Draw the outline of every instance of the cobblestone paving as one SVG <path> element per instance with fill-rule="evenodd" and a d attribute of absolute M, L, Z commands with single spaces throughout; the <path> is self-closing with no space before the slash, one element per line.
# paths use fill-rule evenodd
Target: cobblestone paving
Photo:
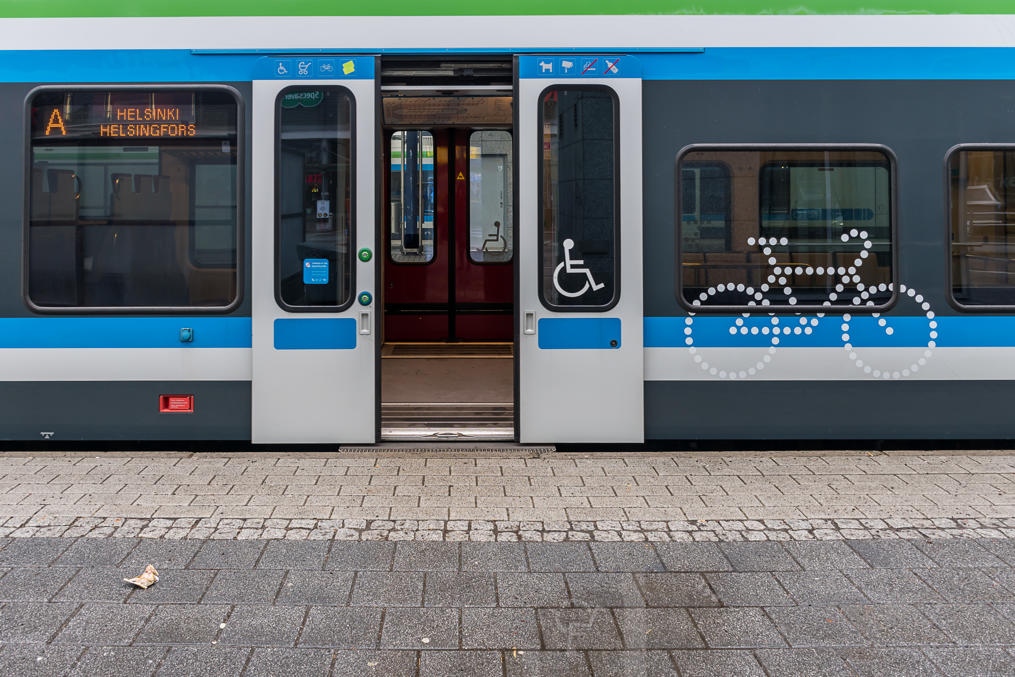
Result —
<path fill-rule="evenodd" d="M 1015 531 L 1015 455 L 1010 452 L 869 452 L 775 453 L 531 454 L 520 448 L 517 452 L 428 455 L 393 452 L 310 454 L 90 453 L 0 454 L 0 536 L 135 536 L 170 538 L 288 538 L 484 540 L 642 540 L 864 538 L 978 536 L 1008 539 Z"/>
<path fill-rule="evenodd" d="M 857 540 L 831 542 L 609 543 L 462 543 L 251 540 L 0 538 L 0 675 L 420 675 L 562 676 L 569 675 L 1009 675 L 1015 673 L 1015 545 L 1007 539 Z M 147 591 L 120 582 L 150 562 L 159 566 L 162 579 Z"/>

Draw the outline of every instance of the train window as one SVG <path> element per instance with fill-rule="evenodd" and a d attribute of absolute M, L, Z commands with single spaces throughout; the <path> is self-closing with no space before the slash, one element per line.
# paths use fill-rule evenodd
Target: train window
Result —
<path fill-rule="evenodd" d="M 753 305 L 788 311 L 848 306 L 873 312 L 883 308 L 893 300 L 893 158 L 882 148 L 693 147 L 678 157 L 678 297 L 688 308 L 741 311 Z"/>
<path fill-rule="evenodd" d="M 352 94 L 343 87 L 301 87 L 283 89 L 277 100 L 278 141 L 277 200 L 277 291 L 280 304 L 290 310 L 338 310 L 352 303 L 353 233 L 353 204 L 352 187 L 354 122 Z"/>
<path fill-rule="evenodd" d="M 595 86 L 555 86 L 544 91 L 540 100 L 540 213 L 542 243 L 540 285 L 542 302 L 549 308 L 561 310 L 605 310 L 615 305 L 619 297 L 618 232 L 619 185 L 617 180 L 618 136 L 617 100 L 611 89 Z"/>
<path fill-rule="evenodd" d="M 954 301 L 963 306 L 1015 306 L 1015 147 L 994 148 L 962 148 L 951 153 L 948 159 L 951 240 L 950 245 L 951 267 L 951 288 Z"/>
<path fill-rule="evenodd" d="M 30 167 L 27 248 L 27 298 L 34 308 L 56 311 L 89 308 L 128 309 L 204 308 L 222 310 L 238 301 L 237 246 L 239 229 L 237 152 L 238 104 L 232 93 L 224 88 L 41 90 L 30 101 Z"/>
<path fill-rule="evenodd" d="M 434 139 L 430 132 L 422 130 L 404 130 L 394 132 L 391 137 L 390 154 L 390 229 L 389 250 L 392 261 L 396 263 L 425 264 L 433 261 L 435 254 L 435 224 Z"/>
<path fill-rule="evenodd" d="M 512 135 L 505 131 L 477 131 L 470 134 L 469 151 L 469 184 L 470 192 L 469 229 L 470 237 L 469 256 L 474 263 L 503 263 L 511 261 L 513 252 L 513 192 Z"/>

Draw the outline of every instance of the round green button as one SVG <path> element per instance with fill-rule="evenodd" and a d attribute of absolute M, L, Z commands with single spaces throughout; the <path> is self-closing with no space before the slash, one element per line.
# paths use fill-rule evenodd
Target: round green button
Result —
<path fill-rule="evenodd" d="M 358 256 L 359 260 L 363 262 L 367 262 L 371 260 L 372 256 L 372 251 L 368 248 L 361 248 L 358 252 Z"/>
<path fill-rule="evenodd" d="M 372 301 L 372 295 L 368 292 L 363 291 L 358 296 L 358 300 L 360 304 L 364 306 L 368 306 Z"/>

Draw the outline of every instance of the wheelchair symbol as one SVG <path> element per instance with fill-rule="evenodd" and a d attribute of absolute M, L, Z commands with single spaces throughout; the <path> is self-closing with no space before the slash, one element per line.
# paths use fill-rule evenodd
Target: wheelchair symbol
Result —
<path fill-rule="evenodd" d="M 571 252 L 575 245 L 574 241 L 569 238 L 563 241 L 564 258 L 554 270 L 553 281 L 554 288 L 563 296 L 570 298 L 576 298 L 582 296 L 590 289 L 596 291 L 603 288 L 606 284 L 596 282 L 590 270 L 583 265 L 584 261 L 580 259 L 571 259 Z M 566 291 L 560 283 L 560 274 L 563 269 L 566 274 L 583 274 L 586 278 L 584 284 L 581 289 L 575 292 Z"/>

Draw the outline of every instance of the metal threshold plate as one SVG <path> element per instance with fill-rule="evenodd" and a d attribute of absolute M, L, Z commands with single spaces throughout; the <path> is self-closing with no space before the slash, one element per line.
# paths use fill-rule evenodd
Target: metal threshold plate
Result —
<path fill-rule="evenodd" d="M 514 408 L 512 403 L 384 403 L 382 407 L 381 438 L 387 440 L 481 440 L 502 441 L 514 439 Z"/>

